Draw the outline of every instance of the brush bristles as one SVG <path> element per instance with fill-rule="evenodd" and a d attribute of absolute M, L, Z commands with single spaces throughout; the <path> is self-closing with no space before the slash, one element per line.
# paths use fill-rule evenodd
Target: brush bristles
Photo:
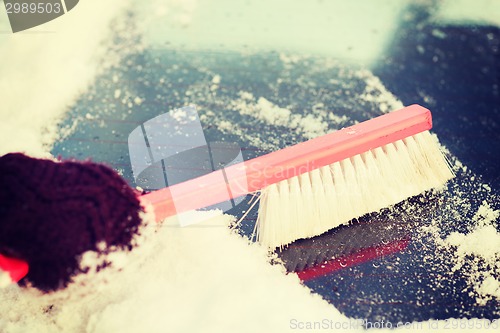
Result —
<path fill-rule="evenodd" d="M 427 131 L 415 135 L 292 178 L 269 186 L 262 190 L 258 217 L 255 228 L 257 240 L 270 248 L 281 247 L 298 239 L 316 236 L 362 215 L 388 207 L 430 189 L 440 187 L 448 180 L 455 176 L 441 151 L 436 138 Z"/>

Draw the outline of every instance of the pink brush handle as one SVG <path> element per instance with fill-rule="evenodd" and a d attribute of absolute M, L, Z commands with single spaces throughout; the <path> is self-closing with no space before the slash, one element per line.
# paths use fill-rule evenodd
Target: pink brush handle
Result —
<path fill-rule="evenodd" d="M 13 282 L 17 282 L 23 278 L 28 272 L 29 268 L 27 263 L 18 259 L 10 258 L 0 254 L 0 270 L 4 271 L 9 273 L 10 277 Z"/>
<path fill-rule="evenodd" d="M 202 208 L 228 200 L 228 192 L 234 198 L 260 190 L 270 185 L 379 147 L 430 129 L 432 125 L 431 114 L 429 110 L 418 105 L 413 105 L 308 141 L 231 166 L 224 169 L 226 181 L 222 169 L 218 171 L 141 196 L 142 202 L 152 204 L 158 221 L 170 216 L 190 210 Z M 176 193 L 174 202 L 172 193 Z"/>

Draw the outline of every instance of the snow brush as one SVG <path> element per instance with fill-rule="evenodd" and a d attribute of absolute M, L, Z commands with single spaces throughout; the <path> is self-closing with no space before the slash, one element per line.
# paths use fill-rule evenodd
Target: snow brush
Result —
<path fill-rule="evenodd" d="M 390 206 L 430 189 L 443 186 L 454 175 L 442 152 L 436 139 L 427 131 L 432 127 L 431 112 L 418 105 L 413 105 L 308 141 L 215 171 L 193 179 L 145 194 L 141 194 L 130 188 L 124 180 L 109 168 L 90 162 L 56 162 L 33 159 L 23 155 L 18 157 L 29 159 L 28 163 L 34 163 L 33 170 L 40 163 L 61 165 L 60 171 L 51 171 L 51 175 L 61 173 L 66 176 L 62 186 L 64 194 L 76 200 L 83 196 L 87 199 L 85 209 L 68 199 L 73 209 L 62 207 L 66 200 L 53 206 L 41 188 L 35 188 L 43 198 L 44 208 L 37 213 L 45 217 L 46 211 L 66 209 L 64 217 L 70 219 L 80 213 L 91 217 L 84 219 L 82 233 L 91 219 L 94 230 L 88 235 L 87 243 L 81 246 L 78 255 L 87 250 L 97 250 L 99 244 L 117 247 L 125 247 L 140 223 L 139 212 L 146 206 L 152 205 L 157 222 L 168 217 L 213 205 L 227 200 L 228 194 L 233 198 L 261 191 L 259 212 L 255 227 L 257 241 L 270 248 L 281 248 L 298 239 L 313 237 L 363 215 Z M 2 234 L 9 230 L 21 243 L 27 228 L 20 231 L 7 223 L 0 222 L 0 253 L 28 262 L 30 266 L 29 281 L 33 263 L 14 242 Z M 89 178 L 81 185 L 81 177 L 79 168 L 92 175 L 99 169 L 98 176 L 92 184 Z M 76 263 L 68 259 L 73 269 L 60 269 L 68 274 L 63 281 L 63 285 L 78 271 Z M 40 277 L 50 260 L 45 256 L 36 275 Z M 32 200 L 37 200 L 37 196 L 25 199 L 21 206 L 28 210 Z M 77 187 L 67 180 L 68 175 L 77 179 Z M 29 214 L 15 220 L 22 224 L 29 218 Z M 117 200 L 111 201 L 109 186 Z M 55 287 L 49 283 L 45 289 L 58 289 L 59 285 Z M 34 176 L 28 173 L 21 183 Z M 43 253 L 44 249 L 36 248 L 35 253 Z M 17 214 L 17 211 L 6 209 L 7 213 Z M 118 198 L 125 202 L 117 205 Z M 34 234 L 33 241 L 41 237 Z M 36 224 L 33 228 L 40 230 L 40 226 Z M 52 235 L 51 242 L 58 242 Z"/>

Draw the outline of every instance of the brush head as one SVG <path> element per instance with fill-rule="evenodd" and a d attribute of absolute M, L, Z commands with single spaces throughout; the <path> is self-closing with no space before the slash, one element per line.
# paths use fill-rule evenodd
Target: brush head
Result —
<path fill-rule="evenodd" d="M 29 283 L 45 292 L 66 286 L 73 275 L 81 272 L 79 261 L 82 254 L 87 251 L 106 253 L 114 249 L 130 249 L 133 236 L 138 232 L 141 221 L 139 214 L 142 210 L 137 194 L 128 185 L 115 171 L 101 164 L 71 161 L 61 162 L 31 158 L 22 154 L 14 153 L 0 157 L 0 251 L 2 255 L 23 260 L 30 265 L 29 273 L 19 283 L 24 284 Z"/>
<path fill-rule="evenodd" d="M 282 247 L 298 239 L 316 236 L 365 214 L 378 211 L 384 207 L 388 207 L 427 190 L 441 187 L 454 176 L 452 171 L 441 151 L 437 139 L 428 132 L 424 131 L 415 135 L 367 151 L 300 175 L 266 187 L 261 194 L 259 212 L 255 231 L 258 241 L 271 248 Z"/>

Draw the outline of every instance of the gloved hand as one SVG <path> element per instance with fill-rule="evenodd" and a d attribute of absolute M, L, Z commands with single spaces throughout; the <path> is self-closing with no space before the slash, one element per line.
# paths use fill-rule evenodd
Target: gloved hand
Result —
<path fill-rule="evenodd" d="M 28 275 L 19 282 L 23 284 L 29 283 L 44 291 L 55 290 L 66 286 L 73 275 L 80 273 L 79 260 L 82 254 L 88 250 L 106 254 L 111 248 L 132 249 L 131 241 L 141 222 L 139 215 L 142 209 L 135 191 L 114 171 L 106 166 L 90 162 L 67 161 L 63 162 L 32 158 L 19 153 L 12 153 L 0 157 L 0 254 L 26 261 L 30 266 Z"/>

